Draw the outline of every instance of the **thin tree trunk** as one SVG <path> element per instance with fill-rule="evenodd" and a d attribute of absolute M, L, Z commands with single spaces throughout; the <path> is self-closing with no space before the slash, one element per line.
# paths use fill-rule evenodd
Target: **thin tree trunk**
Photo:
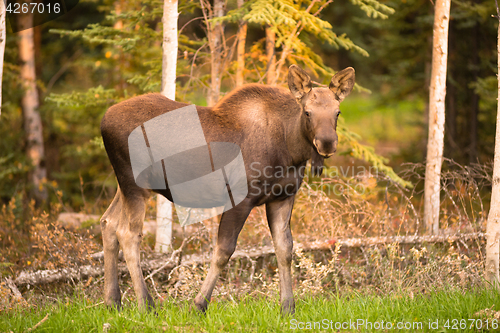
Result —
<path fill-rule="evenodd" d="M 447 70 L 449 79 L 446 89 L 447 89 L 446 96 L 446 107 L 445 138 L 447 142 L 447 146 L 445 143 L 445 150 L 444 155 L 454 158 L 456 152 L 464 150 L 459 149 L 457 141 L 457 90 L 456 86 L 458 83 L 454 83 L 455 73 L 457 70 L 456 66 L 451 62 L 450 63 Z M 452 54 L 456 51 L 457 33 L 453 23 L 450 23 L 448 42 L 449 53 Z M 429 82 L 425 82 L 427 87 L 430 82 L 430 74 L 429 77 Z M 460 66 L 458 66 L 458 70 L 460 70 Z"/>
<path fill-rule="evenodd" d="M 500 102 L 497 102 L 497 109 L 496 134 L 495 141 L 494 164 L 493 173 L 491 202 L 487 223 L 487 227 L 486 231 L 487 235 L 485 271 L 486 280 L 493 284 L 496 288 L 500 288 L 499 269 L 499 259 L 500 249 L 499 245 L 500 231 Z M 496 0 L 497 16 L 499 21 L 497 42 L 498 72 L 500 75 L 500 11 Z M 500 77 L 497 77 L 498 81 L 498 96 L 500 99 Z"/>
<path fill-rule="evenodd" d="M 430 90 L 430 86 L 432 71 L 432 56 L 433 46 L 432 44 L 433 40 L 432 35 L 428 35 L 426 39 L 427 39 L 426 50 L 425 54 L 424 75 L 424 83 L 427 94 Z M 424 124 L 428 129 L 429 121 L 429 101 L 427 98 L 424 102 Z M 428 16 L 432 15 L 434 11 L 434 7 L 428 6 Z"/>
<path fill-rule="evenodd" d="M 478 163 L 478 125 L 479 103 L 479 95 L 474 91 L 472 91 L 471 105 L 470 110 L 471 115 L 470 118 L 470 130 L 469 163 Z M 479 75 L 478 69 L 480 65 L 480 61 L 479 57 L 478 52 L 472 52 L 473 69 L 471 73 L 473 77 L 473 81 L 476 82 Z M 472 32 L 474 36 L 473 41 L 472 50 L 479 50 L 479 25 L 477 22 L 474 27 Z"/>
<path fill-rule="evenodd" d="M 457 94 L 457 90 L 453 83 L 447 86 L 447 92 L 446 115 L 446 119 L 445 128 L 448 145 L 448 147 L 446 151 L 446 155 L 453 158 L 453 152 L 459 151 L 457 140 L 457 107 L 456 102 Z"/>
<path fill-rule="evenodd" d="M 207 101 L 208 106 L 212 106 L 216 104 L 220 96 L 222 69 L 223 38 L 223 27 L 222 23 L 207 23 L 209 44 L 211 52 L 211 83 Z M 214 0 L 213 9 L 212 14 L 210 18 L 224 16 L 224 0 Z"/>
<path fill-rule="evenodd" d="M 115 90 L 120 91 L 124 91 L 126 88 L 126 81 L 125 77 L 120 73 L 125 66 L 125 55 L 123 52 L 119 52 L 119 65 L 114 67 L 113 71 L 117 78 L 119 82 L 115 86 Z M 114 2 L 114 7 L 116 15 L 120 15 L 123 11 L 124 5 L 122 0 L 118 0 Z M 123 20 L 120 19 L 114 22 L 113 28 L 117 30 L 123 30 Z"/>
<path fill-rule="evenodd" d="M 21 102 L 23 113 L 24 126 L 27 144 L 27 155 L 32 164 L 33 168 L 30 174 L 30 180 L 33 185 L 35 198 L 40 202 L 47 199 L 47 191 L 42 187 L 46 179 L 46 170 L 44 158 L 44 150 L 42 126 L 41 116 L 38 110 L 39 106 L 39 97 L 36 85 L 34 34 L 32 26 L 33 22 L 33 13 L 28 13 L 19 15 L 19 25 L 23 30 L 18 33 L 19 39 L 19 52 L 21 63 L 21 76 L 25 91 Z"/>
<path fill-rule="evenodd" d="M 237 63 L 236 82 L 236 86 L 238 87 L 244 84 L 244 80 L 245 58 L 245 48 L 247 32 L 247 21 L 241 21 L 237 35 L 238 42 L 237 51 Z M 244 0 L 237 0 L 238 9 L 242 7 L 244 3 Z"/>
<path fill-rule="evenodd" d="M 6 37 L 6 18 L 5 5 L 3 0 L 0 0 L 0 115 L 1 117 L 2 103 L 2 87 L 3 69 L 4 55 L 5 51 Z"/>
<path fill-rule="evenodd" d="M 161 93 L 165 96 L 175 101 L 176 83 L 176 68 L 178 48 L 177 23 L 178 23 L 178 0 L 165 0 L 164 3 L 163 26 L 163 43 L 162 48 L 163 52 L 162 59 L 162 78 Z"/>
<path fill-rule="evenodd" d="M 177 23 L 178 23 L 178 0 L 164 0 L 163 27 L 162 62 L 162 73 L 161 94 L 175 101 L 176 83 L 176 68 L 178 48 Z M 172 232 L 172 203 L 162 196 L 158 194 L 157 199 L 157 226 L 155 252 L 168 252 L 171 246 Z"/>
<path fill-rule="evenodd" d="M 440 180 L 443 157 L 445 112 L 446 80 L 448 45 L 448 34 L 450 11 L 450 0 L 437 0 L 435 6 L 435 11 L 433 39 L 432 71 L 430 88 L 429 109 L 429 132 L 427 148 L 427 159 L 425 179 L 424 206 L 424 223 L 429 234 L 437 234 L 439 230 L 440 188 Z"/>
<path fill-rule="evenodd" d="M 268 62 L 267 69 L 267 84 L 275 84 L 276 80 L 276 67 L 275 44 L 275 39 L 276 41 L 275 32 L 268 25 L 266 28 L 266 53 Z"/>
<path fill-rule="evenodd" d="M 275 86 L 278 82 L 281 72 L 282 66 L 284 65 L 287 58 L 291 53 L 293 51 L 292 46 L 292 42 L 291 42 L 294 38 L 298 38 L 304 27 L 304 21 L 299 21 L 292 31 L 290 35 L 290 42 L 284 42 L 283 49 L 281 53 L 280 59 L 276 63 L 275 77 L 271 84 Z M 305 11 L 305 13 L 310 13 L 313 7 L 314 7 L 315 1 L 312 1 L 309 5 Z M 319 14 L 319 12 L 325 7 L 321 7 L 317 12 L 313 14 L 315 16 Z"/>

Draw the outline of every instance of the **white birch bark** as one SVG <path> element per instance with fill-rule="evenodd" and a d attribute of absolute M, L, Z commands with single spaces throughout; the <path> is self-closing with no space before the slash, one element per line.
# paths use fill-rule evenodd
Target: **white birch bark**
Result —
<path fill-rule="evenodd" d="M 164 0 L 164 11 L 162 20 L 163 24 L 162 62 L 162 73 L 161 94 L 175 101 L 176 81 L 176 68 L 178 48 L 177 23 L 178 23 L 178 0 Z M 172 203 L 162 196 L 158 194 L 157 199 L 157 226 L 155 251 L 164 253 L 169 251 L 171 247 L 172 233 L 172 219 L 173 207 Z"/>
<path fill-rule="evenodd" d="M 448 33 L 450 13 L 450 0 L 437 0 L 435 4 L 435 12 L 433 34 L 432 70 L 431 75 L 429 106 L 429 129 L 427 149 L 427 160 L 425 177 L 424 204 L 424 221 L 428 234 L 437 234 L 439 230 L 440 186 L 440 180 L 443 157 L 444 135 L 446 83 L 448 44 Z"/>
<path fill-rule="evenodd" d="M 500 102 L 497 105 L 496 135 L 495 140 L 494 163 L 493 173 L 492 192 L 490 209 L 488 217 L 486 233 L 487 235 L 485 273 L 486 280 L 493 284 L 496 288 L 500 288 L 499 271 L 499 258 L 500 250 L 499 246 L 500 228 Z M 497 43 L 498 63 L 498 73 L 500 73 L 500 18 L 499 16 L 498 39 Z M 500 101 L 500 78 L 497 74 L 498 84 L 498 96 Z M 497 14 L 500 15 L 500 13 L 497 6 Z"/>

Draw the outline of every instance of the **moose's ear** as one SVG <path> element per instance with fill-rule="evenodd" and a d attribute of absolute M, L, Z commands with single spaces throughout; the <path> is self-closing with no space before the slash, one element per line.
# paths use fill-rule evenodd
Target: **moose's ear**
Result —
<path fill-rule="evenodd" d="M 350 94 L 353 88 L 355 81 L 355 71 L 352 67 L 348 67 L 336 73 L 332 78 L 329 87 L 335 95 L 339 101 L 343 101 L 345 97 Z"/>
<path fill-rule="evenodd" d="M 310 78 L 308 74 L 302 69 L 296 65 L 291 65 L 289 69 L 288 78 L 288 85 L 290 90 L 296 99 L 299 100 L 303 98 L 307 94 L 311 91 L 312 87 L 312 83 Z"/>

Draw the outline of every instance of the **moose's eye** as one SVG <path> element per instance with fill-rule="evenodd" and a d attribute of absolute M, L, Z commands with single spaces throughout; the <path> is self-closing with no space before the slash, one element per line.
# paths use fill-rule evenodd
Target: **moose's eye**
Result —
<path fill-rule="evenodd" d="M 341 115 L 341 111 L 339 109 L 337 112 L 337 118 Z"/>
<path fill-rule="evenodd" d="M 305 115 L 308 117 L 312 116 L 311 115 L 311 112 L 309 111 L 305 111 Z"/>

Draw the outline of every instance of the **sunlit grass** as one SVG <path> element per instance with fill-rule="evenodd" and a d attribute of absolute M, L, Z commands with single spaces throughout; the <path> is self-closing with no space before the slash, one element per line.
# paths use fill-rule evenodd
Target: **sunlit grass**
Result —
<path fill-rule="evenodd" d="M 492 328 L 493 318 L 481 318 L 475 314 L 479 311 L 488 308 L 497 311 L 500 307 L 500 293 L 489 289 L 471 290 L 448 289 L 434 292 L 430 290 L 418 295 L 408 294 L 404 292 L 381 295 L 374 292 L 360 292 L 348 291 L 342 295 L 330 294 L 307 296 L 297 299 L 297 313 L 291 317 L 281 316 L 277 299 L 245 297 L 234 302 L 225 300 L 212 302 L 205 316 L 194 311 L 191 301 L 172 302 L 168 300 L 158 306 L 156 312 L 143 312 L 134 307 L 126 307 L 120 312 L 78 297 L 66 303 L 62 302 L 41 308 L 15 309 L 0 314 L 0 332 L 23 332 L 33 327 L 49 313 L 48 319 L 37 327 L 36 332 L 102 332 L 103 328 L 109 332 L 267 332 L 292 331 L 301 327 L 308 331 L 337 331 L 335 324 L 342 331 L 376 331 L 368 326 L 368 322 L 376 325 L 392 323 L 395 332 L 399 323 L 413 325 L 412 329 L 403 329 L 398 331 L 454 331 L 452 319 L 456 319 L 459 329 L 461 320 L 467 327 L 458 331 L 478 331 L 479 319 L 483 324 L 482 331 L 496 331 Z M 320 329 L 306 329 L 314 324 L 321 325 Z M 437 322 L 438 330 L 434 330 L 430 325 Z M 490 329 L 486 330 L 486 319 L 488 319 Z M 447 320 L 449 327 L 445 327 Z"/>

